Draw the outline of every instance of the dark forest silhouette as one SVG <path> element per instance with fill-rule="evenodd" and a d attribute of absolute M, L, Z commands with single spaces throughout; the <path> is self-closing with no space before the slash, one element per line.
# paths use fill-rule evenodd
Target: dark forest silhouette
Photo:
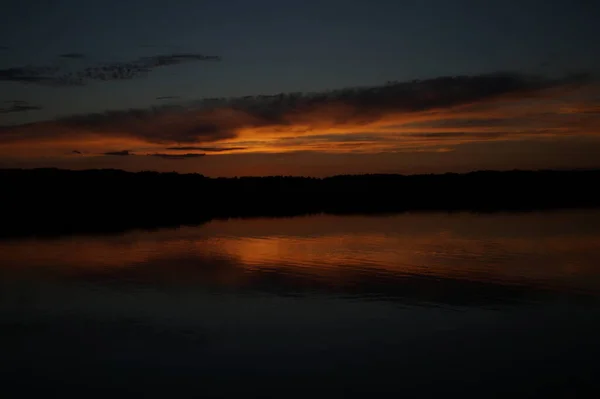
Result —
<path fill-rule="evenodd" d="M 389 213 L 409 211 L 522 211 L 546 209 L 600 207 L 600 192 L 594 186 L 600 179 L 600 170 L 552 171 L 480 171 L 463 174 L 415 175 L 345 175 L 323 178 L 273 176 L 269 177 L 212 178 L 197 174 L 142 172 L 134 173 L 111 169 L 76 171 L 53 169 L 0 169 L 0 184 L 2 188 L 2 237 L 114 232 L 135 228 L 147 229 L 174 226 L 199 224 L 215 218 L 270 216 L 290 216 L 320 213 L 343 214 Z"/>

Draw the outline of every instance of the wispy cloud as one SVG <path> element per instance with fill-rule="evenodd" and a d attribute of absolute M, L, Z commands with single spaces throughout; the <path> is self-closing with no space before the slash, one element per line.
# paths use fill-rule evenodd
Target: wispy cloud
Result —
<path fill-rule="evenodd" d="M 42 107 L 30 104 L 28 102 L 20 100 L 10 100 L 4 102 L 10 104 L 8 107 L 0 107 L 0 114 L 14 113 L 32 111 L 37 110 L 41 110 Z"/>
<path fill-rule="evenodd" d="M 177 96 L 159 96 L 155 98 L 157 99 L 155 100 L 162 100 L 177 99 L 181 97 Z"/>
<path fill-rule="evenodd" d="M 153 154 L 148 154 L 148 155 L 161 158 L 175 160 L 181 160 L 194 158 L 198 158 L 204 156 L 205 154 L 192 153 L 178 154 L 177 154 L 155 153 Z"/>
<path fill-rule="evenodd" d="M 119 151 L 110 151 L 99 154 L 89 154 L 93 156 L 96 155 L 111 156 L 124 157 L 135 156 L 137 157 L 142 156 L 146 156 L 155 157 L 172 160 L 180 160 L 198 158 L 205 156 L 205 153 L 178 153 L 174 154 L 166 153 L 137 153 L 130 150 L 121 150 Z M 82 155 L 83 153 L 77 150 L 72 151 L 73 155 L 74 154 Z"/>
<path fill-rule="evenodd" d="M 24 67 L 19 67 L 0 69 L 0 81 L 10 81 L 24 83 L 38 83 L 42 84 L 45 83 L 50 84 L 55 79 L 50 76 L 59 72 L 59 67 L 47 66 L 22 66 Z"/>
<path fill-rule="evenodd" d="M 126 156 L 135 155 L 130 151 L 132 150 L 123 150 L 119 151 L 115 151 L 107 152 L 103 153 L 103 155 L 112 156 Z"/>
<path fill-rule="evenodd" d="M 136 63 L 146 67 L 151 68 L 162 66 L 173 65 L 190 62 L 197 61 L 221 61 L 221 56 L 206 55 L 194 53 L 173 53 L 175 54 L 162 55 L 158 55 L 147 57 L 143 57 L 139 59 Z"/>
<path fill-rule="evenodd" d="M 317 93 L 287 93 L 223 99 L 205 99 L 182 106 L 165 105 L 146 109 L 134 109 L 81 115 L 22 125 L 0 127 L 0 142 L 7 144 L 46 140 L 87 149 L 106 147 L 99 152 L 118 152 L 114 148 L 137 148 L 135 152 L 198 151 L 205 153 L 313 151 L 328 152 L 394 152 L 448 149 L 461 143 L 491 140 L 508 140 L 562 134 L 587 134 L 600 126 L 591 97 L 581 96 L 581 92 L 598 94 L 598 87 L 590 75 L 578 74 L 556 79 L 512 73 L 497 73 L 484 75 L 448 77 L 406 82 L 391 82 L 380 86 L 344 89 Z M 149 65 L 185 61 L 187 57 L 148 60 Z"/>
<path fill-rule="evenodd" d="M 25 66 L 0 69 L 0 81 L 10 81 L 22 83 L 32 83 L 50 86 L 81 86 L 90 81 L 110 81 L 131 79 L 145 76 L 155 68 L 192 62 L 205 61 L 220 61 L 221 57 L 194 53 L 173 53 L 175 54 L 158 55 L 143 57 L 127 62 L 112 62 L 96 64 L 72 71 L 67 69 L 67 66 Z M 81 53 L 66 53 L 58 56 L 63 58 L 82 59 L 86 56 Z"/>
<path fill-rule="evenodd" d="M 188 146 L 183 146 L 179 147 L 167 147 L 166 150 L 177 151 L 194 151 L 215 152 L 219 152 L 238 151 L 247 149 L 247 147 L 210 147 Z"/>

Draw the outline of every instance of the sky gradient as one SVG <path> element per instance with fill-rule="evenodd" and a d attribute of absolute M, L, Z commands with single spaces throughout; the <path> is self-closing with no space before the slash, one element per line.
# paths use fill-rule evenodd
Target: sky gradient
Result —
<path fill-rule="evenodd" d="M 600 56 L 594 37 L 600 37 L 600 5 L 590 0 L 566 1 L 509 0 L 501 2 L 459 1 L 308 1 L 291 3 L 275 1 L 107 1 L 96 3 L 66 0 L 8 1 L 0 17 L 0 167 L 120 168 L 130 170 L 197 172 L 213 176 L 294 174 L 320 176 L 344 173 L 421 173 L 487 169 L 600 167 L 600 87 L 598 83 Z"/>

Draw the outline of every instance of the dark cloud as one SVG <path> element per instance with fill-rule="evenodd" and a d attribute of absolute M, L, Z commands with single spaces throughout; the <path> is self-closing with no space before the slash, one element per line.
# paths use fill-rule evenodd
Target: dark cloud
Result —
<path fill-rule="evenodd" d="M 290 128 L 295 128 L 300 136 L 308 132 L 331 128 L 362 127 L 370 129 L 371 124 L 393 116 L 403 122 L 406 115 L 410 115 L 462 106 L 472 106 L 476 104 L 490 104 L 498 99 L 519 100 L 548 96 L 548 89 L 560 89 L 577 86 L 591 81 L 591 76 L 580 74 L 555 79 L 511 73 L 496 73 L 473 76 L 454 76 L 406 82 L 393 82 L 380 86 L 344 89 L 317 93 L 296 93 L 249 96 L 225 99 L 205 99 L 186 106 L 167 105 L 158 107 L 79 115 L 26 125 L 5 127 L 0 130 L 0 141 L 17 140 L 51 134 L 71 137 L 78 134 L 98 134 L 134 138 L 157 144 L 186 144 L 209 143 L 236 138 L 241 130 L 268 128 L 289 133 Z M 188 59 L 184 56 L 160 60 L 161 63 L 176 62 Z M 359 136 L 351 138 L 358 141 L 374 139 Z"/>
<path fill-rule="evenodd" d="M 132 150 L 123 150 L 121 151 L 107 152 L 103 153 L 103 155 L 112 156 L 128 156 L 135 155 L 130 151 Z"/>
<path fill-rule="evenodd" d="M 75 154 L 82 154 L 82 152 L 77 150 L 73 150 L 72 153 Z"/>
<path fill-rule="evenodd" d="M 216 56 L 206 55 L 195 53 L 173 53 L 175 54 L 163 55 L 159 55 L 148 57 L 143 57 L 136 61 L 135 63 L 142 67 L 149 68 L 172 65 L 196 61 L 221 61 L 221 56 Z"/>
<path fill-rule="evenodd" d="M 87 81 L 103 81 L 126 80 L 145 76 L 154 68 L 199 61 L 220 61 L 221 57 L 190 53 L 174 53 L 176 54 L 159 55 L 148 57 L 143 57 L 133 61 L 125 62 L 104 63 L 73 71 L 67 71 L 59 67 L 41 67 L 29 66 L 0 69 L 0 80 L 27 83 L 33 83 L 54 86 L 78 86 L 85 85 Z M 59 56 L 66 58 L 83 58 L 84 54 L 76 53 L 67 53 Z"/>
<path fill-rule="evenodd" d="M 247 149 L 247 147 L 207 147 L 187 146 L 183 146 L 179 147 L 170 147 L 166 148 L 167 150 L 178 151 L 195 151 L 214 152 L 237 151 Z"/>
<path fill-rule="evenodd" d="M 70 53 L 64 53 L 59 55 L 59 57 L 63 58 L 76 59 L 82 59 L 86 58 L 86 55 L 82 53 L 72 52 Z"/>
<path fill-rule="evenodd" d="M 176 154 L 156 153 L 151 154 L 146 154 L 146 156 L 159 157 L 164 159 L 181 160 L 185 159 L 198 158 L 206 155 L 202 153 L 192 153 Z M 105 152 L 101 155 L 110 156 L 132 156 L 139 155 L 129 150 L 124 150 L 120 151 Z M 77 151 L 72 151 L 75 153 L 81 154 L 81 152 Z"/>
<path fill-rule="evenodd" d="M 0 45 L 0 50 L 9 50 L 9 47 L 8 46 Z"/>
<path fill-rule="evenodd" d="M 133 63 L 109 63 L 92 66 L 73 72 L 66 73 L 55 78 L 55 82 L 60 85 L 66 86 L 75 85 L 85 85 L 87 81 L 104 81 L 127 80 L 145 76 L 150 72 L 149 68 L 139 66 Z"/>
<path fill-rule="evenodd" d="M 165 106 L 147 109 L 136 109 L 121 111 L 110 111 L 103 113 L 79 115 L 63 118 L 50 122 L 48 128 L 54 128 L 64 133 L 74 130 L 111 134 L 118 125 L 126 135 L 157 143 L 192 143 L 200 140 L 211 142 L 236 137 L 235 128 L 244 124 L 250 124 L 250 116 L 242 112 L 230 112 L 219 116 L 219 112 L 205 111 L 190 111 L 182 108 Z"/>
<path fill-rule="evenodd" d="M 406 124 L 405 127 L 412 127 L 419 128 L 417 127 L 463 129 L 486 128 L 505 128 L 519 124 L 523 127 L 527 124 L 532 122 L 525 118 L 510 118 L 510 119 L 498 117 L 490 118 L 472 118 L 474 119 L 466 118 L 457 117 L 450 119 L 443 119 L 432 121 L 419 122 Z"/>
<path fill-rule="evenodd" d="M 0 107 L 0 114 L 14 113 L 31 111 L 36 110 L 41 110 L 42 107 L 30 104 L 25 101 L 19 100 L 13 100 L 11 101 L 5 101 L 5 103 L 12 104 L 8 107 Z"/>
<path fill-rule="evenodd" d="M 177 99 L 181 97 L 177 96 L 160 96 L 155 98 L 157 99 L 155 100 L 160 100 Z"/>
<path fill-rule="evenodd" d="M 462 118 L 454 118 L 456 119 L 441 120 L 433 122 L 428 122 L 425 126 L 434 127 L 459 128 L 484 127 L 497 127 L 506 126 L 512 124 L 513 120 L 508 121 L 504 118 L 478 118 L 474 119 Z M 423 123 L 415 123 L 408 126 L 423 126 Z"/>
<path fill-rule="evenodd" d="M 59 67 L 27 66 L 21 67 L 0 69 L 0 81 L 9 81 L 27 83 L 52 84 L 54 78 L 50 77 L 59 71 Z"/>
<path fill-rule="evenodd" d="M 181 160 L 186 159 L 197 158 L 205 156 L 205 154 L 190 153 L 180 154 L 171 154 L 158 153 L 154 154 L 149 154 L 149 156 L 160 157 L 160 158 L 176 160 Z"/>

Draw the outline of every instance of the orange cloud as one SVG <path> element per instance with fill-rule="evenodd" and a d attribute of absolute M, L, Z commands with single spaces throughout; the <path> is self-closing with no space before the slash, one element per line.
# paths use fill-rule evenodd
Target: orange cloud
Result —
<path fill-rule="evenodd" d="M 599 89 L 590 77 L 578 75 L 559 79 L 550 79 L 513 74 L 493 74 L 468 77 L 448 77 L 321 93 L 246 97 L 230 99 L 208 99 L 183 107 L 168 106 L 139 110 L 110 111 L 104 113 L 81 115 L 21 125 L 0 127 L 0 156 L 6 158 L 56 156 L 76 152 L 83 156 L 96 156 L 130 149 L 137 155 L 163 154 L 167 158 L 181 158 L 179 147 L 190 148 L 190 158 L 205 152 L 217 154 L 260 152 L 270 153 L 304 151 L 347 153 L 408 152 L 434 152 L 451 151 L 453 146 L 472 142 L 518 140 L 544 137 L 597 134 L 600 123 L 599 106 L 595 97 Z"/>

